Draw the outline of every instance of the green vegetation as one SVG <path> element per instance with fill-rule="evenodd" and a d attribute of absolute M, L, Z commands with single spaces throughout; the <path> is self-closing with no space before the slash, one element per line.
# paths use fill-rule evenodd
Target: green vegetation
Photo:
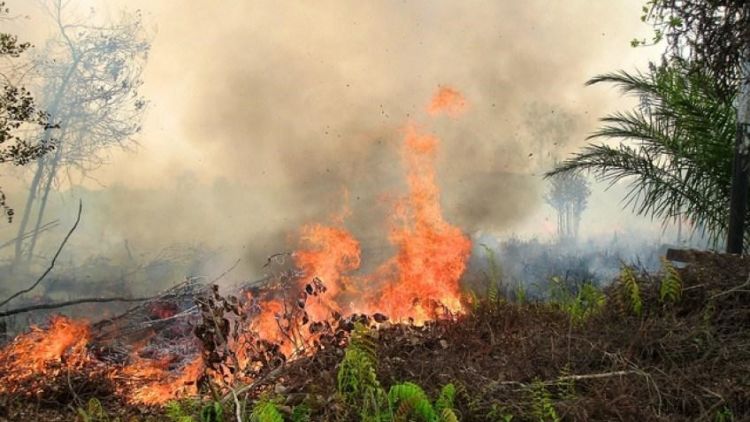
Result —
<path fill-rule="evenodd" d="M 660 285 L 660 300 L 664 303 L 676 303 L 680 299 L 682 292 L 682 281 L 675 267 L 666 258 L 662 258 L 663 276 Z"/>
<path fill-rule="evenodd" d="M 531 401 L 531 416 L 536 420 L 542 422 L 558 422 L 561 420 L 555 409 L 551 396 L 545 385 L 539 380 L 539 379 L 535 379 L 529 388 L 529 394 Z"/>
<path fill-rule="evenodd" d="M 634 270 L 628 266 L 623 266 L 620 274 L 619 285 L 624 312 L 630 312 L 638 316 L 641 315 L 643 308 L 643 303 L 640 291 L 640 287 L 636 278 Z"/>
<path fill-rule="evenodd" d="M 601 119 L 603 125 L 588 138 L 623 141 L 615 146 L 603 143 L 589 145 L 547 174 L 550 176 L 569 172 L 592 171 L 599 179 L 612 183 L 627 179 L 631 189 L 624 201 L 638 213 L 669 221 L 677 216 L 688 217 L 715 242 L 726 235 L 726 205 L 729 200 L 730 173 L 735 132 L 735 112 L 730 99 L 723 99 L 712 76 L 683 62 L 675 62 L 666 66 L 652 67 L 648 73 L 622 71 L 597 76 L 588 81 L 589 85 L 607 83 L 615 85 L 624 93 L 640 100 L 640 105 L 629 111 L 615 113 Z"/>
<path fill-rule="evenodd" d="M 250 422 L 283 422 L 284 418 L 279 411 L 276 404 L 271 400 L 267 398 L 263 398 L 254 405 L 250 418 Z"/>

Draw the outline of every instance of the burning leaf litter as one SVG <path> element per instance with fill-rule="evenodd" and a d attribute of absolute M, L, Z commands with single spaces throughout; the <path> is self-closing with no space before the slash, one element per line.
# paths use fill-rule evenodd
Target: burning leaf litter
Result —
<path fill-rule="evenodd" d="M 471 241 L 461 230 L 445 221 L 442 215 L 434 162 L 439 148 L 438 138 L 411 122 L 403 130 L 402 158 L 406 171 L 408 193 L 394 205 L 388 238 L 396 250 L 395 256 L 384 261 L 372 274 L 362 275 L 356 273 L 361 263 L 360 244 L 344 226 L 344 213 L 330 225 L 312 224 L 300 229 L 300 249 L 292 255 L 298 270 L 282 274 L 262 288 L 249 288 L 223 298 L 216 289 L 189 281 L 113 320 L 103 321 L 93 325 L 56 316 L 45 330 L 37 327 L 18 337 L 0 351 L 0 372 L 5 376 L 0 394 L 45 395 L 44 380 L 62 373 L 92 371 L 109 381 L 113 391 L 132 404 L 157 405 L 173 399 L 197 394 L 200 387 L 209 381 L 228 388 L 239 383 L 252 383 L 270 369 L 287 361 L 314 353 L 327 343 L 344 344 L 343 336 L 352 319 L 373 315 L 375 321 L 406 321 L 419 324 L 464 313 L 459 284 L 471 251 Z M 428 106 L 428 115 L 446 114 L 455 118 L 465 110 L 466 100 L 457 90 L 442 86 Z"/>

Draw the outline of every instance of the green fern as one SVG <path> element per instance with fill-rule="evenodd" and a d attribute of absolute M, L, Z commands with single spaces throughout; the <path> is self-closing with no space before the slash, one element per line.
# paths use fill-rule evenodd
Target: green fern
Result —
<path fill-rule="evenodd" d="M 395 421 L 402 421 L 413 420 L 415 417 L 424 422 L 433 422 L 437 420 L 437 415 L 428 397 L 421 387 L 413 383 L 407 382 L 392 386 L 388 394 L 389 408 L 394 409 Z"/>
<path fill-rule="evenodd" d="M 439 422 L 459 422 L 458 416 L 456 414 L 453 409 L 451 409 L 445 408 L 447 409 L 443 409 L 440 413 L 440 417 Z"/>
<path fill-rule="evenodd" d="M 303 403 L 294 407 L 291 414 L 291 422 L 309 422 L 311 419 L 311 409 L 307 404 Z"/>
<path fill-rule="evenodd" d="M 202 407 L 200 414 L 200 418 L 201 422 L 223 422 L 224 420 L 223 414 L 224 412 L 221 402 L 214 401 Z"/>
<path fill-rule="evenodd" d="M 198 413 L 198 402 L 195 400 L 185 400 L 181 401 L 171 401 L 166 404 L 165 409 L 165 414 L 169 421 L 174 422 L 195 422 L 193 415 Z"/>
<path fill-rule="evenodd" d="M 715 419 L 716 422 L 731 422 L 735 421 L 734 413 L 732 411 L 729 407 L 725 406 L 721 409 L 722 410 L 717 411 Z"/>
<path fill-rule="evenodd" d="M 620 282 L 622 289 L 623 298 L 628 307 L 635 315 L 640 316 L 642 312 L 643 305 L 639 286 L 634 273 L 633 269 L 627 266 L 623 266 L 620 275 Z"/>
<path fill-rule="evenodd" d="M 505 407 L 497 403 L 493 403 L 487 415 L 487 419 L 500 422 L 512 422 L 514 417 L 511 413 L 509 413 Z"/>
<path fill-rule="evenodd" d="M 570 378 L 571 372 L 570 365 L 566 364 L 561 371 L 560 376 L 556 384 L 561 399 L 569 401 L 573 401 L 576 399 L 577 395 L 575 388 L 575 381 Z"/>
<path fill-rule="evenodd" d="M 385 419 L 382 414 L 387 402 L 386 395 L 377 378 L 376 369 L 377 362 L 376 347 L 373 341 L 368 335 L 366 327 L 358 323 L 353 331 L 337 374 L 337 383 L 338 391 L 348 405 L 359 409 L 360 419 L 366 421 L 380 421 Z"/>
<path fill-rule="evenodd" d="M 285 422 L 275 403 L 271 400 L 267 398 L 261 398 L 253 407 L 250 417 L 250 422 Z"/>
<path fill-rule="evenodd" d="M 577 323 L 581 323 L 589 317 L 599 312 L 604 306 L 606 302 L 606 296 L 602 291 L 592 284 L 586 283 L 581 286 L 577 294 L 572 294 L 565 286 L 559 277 L 552 277 L 550 287 L 550 302 L 568 314 L 572 322 Z"/>
<path fill-rule="evenodd" d="M 453 409 L 456 393 L 456 387 L 451 383 L 444 385 L 441 390 L 439 395 L 435 402 L 435 408 L 438 413 L 442 413 L 444 409 Z"/>
<path fill-rule="evenodd" d="M 545 385 L 539 380 L 536 378 L 530 387 L 531 411 L 531 415 L 537 420 L 541 422 L 558 422 L 561 420 L 555 409 L 551 396 Z"/>
<path fill-rule="evenodd" d="M 580 322 L 597 313 L 603 308 L 606 302 L 606 297 L 603 292 L 592 284 L 587 283 L 582 285 L 571 306 L 569 312 L 575 322 Z"/>
<path fill-rule="evenodd" d="M 526 289 L 522 282 L 518 281 L 517 281 L 515 286 L 514 291 L 515 300 L 517 304 L 522 305 L 527 302 L 526 301 L 527 295 Z"/>
<path fill-rule="evenodd" d="M 386 394 L 377 378 L 376 370 L 377 362 L 376 346 L 365 326 L 356 324 L 338 371 L 337 376 L 338 392 L 348 406 L 358 410 L 361 421 L 372 422 L 422 421 L 427 422 L 457 422 L 458 418 L 453 409 L 453 405 L 457 391 L 453 384 L 447 384 L 442 388 L 434 406 L 422 388 L 416 384 L 408 382 L 392 386 Z M 301 421 L 309 420 L 309 411 L 304 417 Z"/>
<path fill-rule="evenodd" d="M 660 299 L 662 303 L 670 302 L 671 303 L 676 303 L 680 299 L 682 291 L 682 281 L 680 276 L 676 269 L 665 257 L 661 258 L 664 275 L 660 284 Z"/>
<path fill-rule="evenodd" d="M 469 303 L 470 303 L 472 308 L 472 312 L 475 313 L 480 309 L 481 302 L 478 295 L 476 293 L 473 289 L 469 289 L 468 292 L 469 299 Z"/>
<path fill-rule="evenodd" d="M 479 245 L 484 249 L 488 264 L 489 272 L 486 274 L 488 278 L 489 284 L 487 292 L 487 297 L 490 302 L 495 303 L 501 300 L 500 292 L 502 284 L 502 267 L 497 263 L 494 252 L 491 248 L 484 244 Z"/>
<path fill-rule="evenodd" d="M 390 410 L 393 415 L 393 421 L 453 422 L 458 422 L 458 417 L 453 408 L 453 404 L 455 399 L 457 388 L 452 384 L 447 384 L 441 390 L 435 402 L 434 407 L 425 391 L 418 385 L 410 382 L 406 382 L 391 387 L 388 394 L 388 401 Z"/>

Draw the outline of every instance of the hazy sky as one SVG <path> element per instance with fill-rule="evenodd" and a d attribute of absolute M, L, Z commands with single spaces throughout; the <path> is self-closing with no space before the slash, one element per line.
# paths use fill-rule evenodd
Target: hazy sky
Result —
<path fill-rule="evenodd" d="M 398 149 L 400 130 L 409 121 L 419 122 L 444 140 L 438 167 L 447 217 L 469 230 L 513 231 L 539 227 L 543 185 L 527 175 L 538 175 L 584 142 L 585 135 L 595 128 L 597 117 L 626 105 L 612 88 L 582 86 L 586 80 L 597 73 L 643 66 L 654 50 L 630 48 L 630 39 L 649 36 L 649 27 L 639 21 L 641 2 L 635 0 L 425 1 L 314 1 L 70 0 L 69 13 L 83 15 L 92 6 L 99 16 L 116 18 L 122 8 L 142 10 L 147 27 L 152 29 L 153 46 L 144 75 L 143 93 L 150 103 L 136 153 L 112 152 L 110 165 L 92 174 L 99 182 L 84 182 L 94 190 L 115 186 L 166 191 L 158 203 L 135 206 L 126 197 L 102 222 L 123 227 L 108 231 L 120 237 L 124 231 L 154 236 L 154 228 L 142 222 L 144 215 L 171 213 L 170 231 L 157 234 L 182 233 L 222 240 L 232 234 L 241 245 L 251 236 L 279 236 L 303 222 L 337 212 L 343 188 L 349 190 L 356 225 L 373 227 L 370 221 L 388 210 L 378 206 L 384 195 L 399 194 L 403 187 Z M 445 83 L 464 93 L 471 107 L 462 119 L 433 121 L 425 116 L 424 107 L 435 89 Z M 38 43 L 51 31 L 50 22 L 33 0 L 9 0 L 10 8 L 28 17 L 7 24 Z M 196 182 L 214 195 L 192 209 L 180 196 Z M 594 206 L 611 207 L 610 200 L 592 199 Z"/>

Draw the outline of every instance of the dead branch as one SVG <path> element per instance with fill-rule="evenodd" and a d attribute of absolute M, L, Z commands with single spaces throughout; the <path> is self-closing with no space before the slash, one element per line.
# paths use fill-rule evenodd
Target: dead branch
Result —
<path fill-rule="evenodd" d="M 5 305 L 17 297 L 31 291 L 38 286 L 51 271 L 54 267 L 56 261 L 68 240 L 77 227 L 80 221 L 82 210 L 82 202 L 79 198 L 79 204 L 77 216 L 74 224 L 69 231 L 58 248 L 49 266 L 39 278 L 28 288 L 15 293 L 0 303 L 0 307 Z"/>
<path fill-rule="evenodd" d="M 280 253 L 276 253 L 272 255 L 271 255 L 267 258 L 267 262 L 263 265 L 263 269 L 264 268 L 268 267 L 271 263 L 278 262 L 283 262 L 283 257 L 291 256 L 293 254 L 290 252 L 282 252 Z"/>
<path fill-rule="evenodd" d="M 619 370 L 610 372 L 562 376 L 552 380 L 542 381 L 541 384 L 546 385 L 554 385 L 562 381 L 574 381 L 590 379 L 597 379 L 614 377 L 618 377 L 635 374 L 640 375 L 644 375 L 644 372 L 633 370 Z M 529 387 L 531 384 L 515 381 L 501 381 L 492 383 L 496 386 L 510 386 Z"/>
<path fill-rule="evenodd" d="M 86 303 L 97 303 L 120 302 L 139 302 L 148 300 L 152 298 L 136 298 L 114 297 L 108 298 L 84 298 L 61 302 L 32 305 L 5 311 L 0 311 L 0 318 L 12 315 L 34 311 L 38 310 L 55 309 Z"/>
<path fill-rule="evenodd" d="M 238 422 L 242 422 L 242 410 L 241 405 L 237 396 L 234 390 L 231 390 L 232 395 L 234 400 L 235 408 L 235 413 L 237 421 Z"/>
<path fill-rule="evenodd" d="M 44 224 L 37 230 L 32 230 L 25 233 L 21 236 L 21 239 L 24 240 L 30 237 L 35 233 L 41 233 L 50 229 L 54 228 L 59 224 L 59 220 L 54 220 Z M 13 244 L 17 241 L 18 237 L 16 237 L 4 243 L 0 244 L 0 250 Z"/>

